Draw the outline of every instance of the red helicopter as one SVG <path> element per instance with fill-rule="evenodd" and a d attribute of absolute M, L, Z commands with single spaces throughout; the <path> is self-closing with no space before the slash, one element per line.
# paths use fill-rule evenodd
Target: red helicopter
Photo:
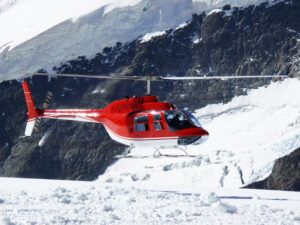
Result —
<path fill-rule="evenodd" d="M 192 114 L 184 110 L 176 108 L 173 104 L 166 102 L 159 102 L 157 96 L 150 95 L 150 81 L 175 80 L 192 80 L 215 79 L 259 78 L 278 78 L 286 77 L 286 75 L 267 75 L 245 76 L 221 76 L 199 77 L 152 77 L 130 76 L 116 76 L 65 74 L 58 74 L 36 73 L 31 75 L 50 76 L 81 77 L 88 78 L 113 79 L 147 80 L 147 96 L 126 98 L 121 100 L 114 101 L 103 109 L 37 109 L 33 100 L 31 92 L 28 84 L 25 79 L 22 83 L 28 109 L 28 119 L 25 131 L 25 136 L 31 136 L 36 124 L 42 118 L 68 120 L 97 123 L 103 124 L 110 137 L 114 140 L 122 144 L 129 146 L 125 151 L 121 157 L 126 157 L 132 148 L 137 147 L 148 147 L 155 148 L 154 157 L 162 155 L 159 150 L 166 148 L 177 148 L 183 150 L 186 156 L 189 156 L 184 148 L 189 145 L 197 145 L 202 143 L 208 138 L 209 134 Z"/>

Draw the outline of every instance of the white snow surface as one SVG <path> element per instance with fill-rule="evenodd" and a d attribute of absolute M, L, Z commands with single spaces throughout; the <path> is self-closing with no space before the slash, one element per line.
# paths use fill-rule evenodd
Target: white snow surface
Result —
<path fill-rule="evenodd" d="M 24 75 L 24 72 L 34 72 L 35 70 L 43 68 L 50 72 L 53 66 L 63 61 L 69 60 L 81 55 L 86 55 L 90 57 L 99 52 L 105 47 L 112 46 L 117 42 L 124 42 L 133 40 L 148 33 L 163 31 L 171 27 L 175 27 L 185 22 L 190 19 L 192 14 L 211 9 L 217 8 L 229 3 L 233 6 L 243 6 L 254 3 L 259 3 L 263 0 L 180 0 L 166 0 L 162 1 L 158 0 L 59 0 L 0 0 L 0 28 L 1 32 L 0 41 L 0 80 L 15 78 Z"/>
<path fill-rule="evenodd" d="M 106 172 L 93 182 L 7 178 L 0 178 L 0 225 L 47 224 L 189 224 L 266 224 L 280 224 L 295 225 L 300 224 L 300 192 L 293 192 L 239 189 L 243 185 L 242 178 L 246 184 L 264 177 L 270 173 L 274 160 L 289 153 L 300 146 L 300 79 L 287 79 L 249 92 L 247 96 L 237 97 L 227 104 L 210 105 L 202 109 L 197 110 L 195 114 L 210 133 L 210 137 L 207 142 L 199 146 L 188 148 L 188 153 L 198 155 L 194 158 L 174 157 L 121 159 L 109 167 Z M 137 156 L 152 154 L 154 150 L 148 149 L 134 149 L 131 154 Z M 173 150 L 170 154 L 179 154 Z"/>
<path fill-rule="evenodd" d="M 241 189 L 207 188 L 161 186 L 125 185 L 120 184 L 116 185 L 96 181 L 92 182 L 46 180 L 11 178 L 0 178 L 0 225 L 47 224 L 131 224 L 205 224 L 209 225 L 228 224 L 300 224 L 300 193 L 294 192 L 272 191 Z"/>
<path fill-rule="evenodd" d="M 141 40 L 141 43 L 146 42 L 150 40 L 154 37 L 161 36 L 165 34 L 166 32 L 164 31 L 159 32 L 147 33 L 146 36 L 145 34 Z"/>
<path fill-rule="evenodd" d="M 203 144 L 196 146 L 189 146 L 186 152 L 196 157 L 168 157 L 152 158 L 153 149 L 133 149 L 130 154 L 137 158 L 127 158 L 119 160 L 108 168 L 104 175 L 99 176 L 99 180 L 109 183 L 139 183 L 155 185 L 175 185 L 199 187 L 224 187 L 237 188 L 265 178 L 270 174 L 275 160 L 291 152 L 300 146 L 300 79 L 294 78 L 272 83 L 268 86 L 249 91 L 248 95 L 237 97 L 227 104 L 216 104 L 197 110 L 194 114 L 199 120 L 204 128 L 210 133 L 208 140 Z M 177 150 L 161 150 L 162 153 L 173 154 L 182 154 Z M 149 156 L 147 159 L 142 156 Z"/>
<path fill-rule="evenodd" d="M 89 0 L 88 2 L 84 0 L 53 0 L 49 1 L 31 0 L 2 0 L 0 3 L 0 26 L 3 33 L 2 34 L 0 40 L 0 46 L 4 47 L 10 46 L 10 50 L 22 43 L 43 32 L 57 24 L 69 19 L 75 22 L 79 17 L 89 13 L 100 7 L 104 7 L 104 12 L 102 16 L 111 11 L 115 8 L 135 5 L 142 0 Z"/>

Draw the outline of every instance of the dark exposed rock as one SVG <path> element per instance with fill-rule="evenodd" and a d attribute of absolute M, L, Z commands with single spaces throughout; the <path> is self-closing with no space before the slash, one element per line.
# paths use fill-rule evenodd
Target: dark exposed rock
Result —
<path fill-rule="evenodd" d="M 276 190 L 300 191 L 300 147 L 293 152 L 288 155 L 283 157 L 276 160 L 271 174 L 265 179 L 261 181 L 256 182 L 246 186 L 245 188 L 265 189 Z"/>
<path fill-rule="evenodd" d="M 300 31 L 300 5 L 298 0 L 291 0 L 272 5 L 264 4 L 238 9 L 225 6 L 222 11 L 207 16 L 203 13 L 194 15 L 187 25 L 180 28 L 167 30 L 164 35 L 155 37 L 147 42 L 142 42 L 138 39 L 129 43 L 117 43 L 112 47 L 106 47 L 93 58 L 82 56 L 54 67 L 55 71 L 59 73 L 109 74 L 167 76 L 165 75 L 191 76 L 241 74 L 287 74 L 294 75 L 299 69 L 300 47 L 299 37 Z M 11 176 L 93 180 L 113 161 L 113 155 L 119 154 L 124 150 L 124 146 L 118 144 L 109 139 L 108 135 L 101 125 L 65 121 L 43 120 L 41 125 L 40 132 L 35 132 L 31 138 L 19 138 L 24 132 L 27 116 L 27 109 L 20 81 L 3 81 L 0 85 L 0 176 Z M 96 80 L 65 78 L 53 78 L 49 80 L 44 77 L 28 78 L 37 107 L 41 106 L 48 90 L 53 91 L 54 97 L 48 108 L 102 108 L 114 100 L 123 98 L 123 96 L 142 95 L 147 91 L 143 82 Z M 181 108 L 188 107 L 192 110 L 202 107 L 210 103 L 227 102 L 235 95 L 245 94 L 245 90 L 267 84 L 270 80 L 255 80 L 221 81 L 217 80 L 180 82 L 173 81 L 152 83 L 152 92 L 166 100 L 174 103 Z M 47 130 L 50 134 L 42 146 L 37 145 Z"/>

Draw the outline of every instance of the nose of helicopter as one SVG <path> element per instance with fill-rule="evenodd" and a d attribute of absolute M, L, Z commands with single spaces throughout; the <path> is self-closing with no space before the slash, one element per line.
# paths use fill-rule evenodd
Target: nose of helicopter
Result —
<path fill-rule="evenodd" d="M 209 135 L 204 135 L 202 136 L 196 141 L 191 144 L 193 145 L 199 145 L 203 143 L 208 139 Z"/>
<path fill-rule="evenodd" d="M 202 128 L 194 128 L 190 134 L 191 135 L 185 136 L 180 136 L 178 139 L 178 145 L 198 145 L 203 143 L 208 139 L 209 133 L 205 130 Z"/>

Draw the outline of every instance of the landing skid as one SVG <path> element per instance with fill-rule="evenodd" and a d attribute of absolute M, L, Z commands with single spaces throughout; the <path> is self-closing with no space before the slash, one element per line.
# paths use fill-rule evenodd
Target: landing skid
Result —
<path fill-rule="evenodd" d="M 155 159 L 159 159 L 157 158 L 159 157 L 155 157 L 152 155 L 138 156 L 140 155 L 130 155 L 126 156 L 118 155 L 113 158 L 120 159 L 124 158 L 139 159 L 143 159 L 147 158 L 152 159 L 150 158 Z M 197 155 L 187 155 L 189 156 L 183 155 L 174 155 L 166 154 L 162 154 L 159 158 L 165 158 L 163 157 L 170 158 L 190 158 L 197 157 Z"/>
<path fill-rule="evenodd" d="M 156 147 L 154 152 L 152 156 L 150 155 L 146 156 L 142 156 L 128 155 L 130 152 L 134 147 L 135 146 L 131 146 L 127 148 L 126 148 L 124 152 L 120 155 L 116 155 L 114 158 L 120 159 L 121 158 L 135 158 L 139 159 L 144 158 L 151 158 L 168 157 L 175 157 L 173 158 L 180 157 L 196 157 L 196 155 L 190 155 L 186 152 L 186 148 L 181 147 L 177 146 L 166 146 Z M 183 155 L 164 154 L 159 151 L 162 149 L 178 149 L 182 151 L 183 151 L 184 155 Z"/>

